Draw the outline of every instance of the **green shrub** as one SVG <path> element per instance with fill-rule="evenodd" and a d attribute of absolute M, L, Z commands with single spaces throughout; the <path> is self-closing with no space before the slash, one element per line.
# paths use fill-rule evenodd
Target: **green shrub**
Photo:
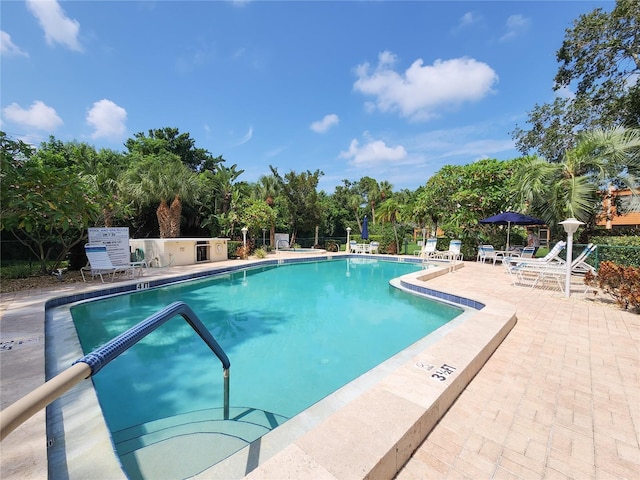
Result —
<path fill-rule="evenodd" d="M 238 257 L 237 253 L 238 249 L 239 248 L 243 246 L 243 242 L 241 241 L 228 241 L 227 244 L 228 254 L 228 258 L 233 259 L 231 258 L 236 258 Z"/>
<path fill-rule="evenodd" d="M 40 263 L 34 262 L 31 263 L 27 262 L 20 262 L 18 263 L 3 264 L 0 269 L 0 279 L 13 279 L 26 278 L 37 275 L 41 275 L 42 273 L 40 269 L 41 267 Z M 51 272 L 54 266 L 55 262 L 47 262 L 47 273 Z M 62 262 L 59 266 L 59 268 L 65 268 L 68 266 L 68 262 Z"/>
<path fill-rule="evenodd" d="M 599 246 L 595 254 L 595 262 L 598 263 L 608 261 L 621 265 L 630 266 L 640 266 L 640 237 L 636 235 L 622 236 L 603 236 L 592 236 L 589 241 Z"/>
<path fill-rule="evenodd" d="M 39 265 L 34 267 L 26 263 L 19 263 L 21 264 L 3 265 L 0 271 L 0 279 L 12 279 L 27 278 L 33 275 L 39 271 Z"/>

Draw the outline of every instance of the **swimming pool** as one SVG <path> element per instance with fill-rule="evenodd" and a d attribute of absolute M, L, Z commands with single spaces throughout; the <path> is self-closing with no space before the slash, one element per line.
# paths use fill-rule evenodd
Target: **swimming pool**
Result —
<path fill-rule="evenodd" d="M 79 305 L 72 309 L 84 351 L 92 350 L 176 299 L 186 301 L 207 325 L 232 360 L 231 403 L 235 413 L 245 418 L 252 413 L 253 435 L 276 426 L 415 341 L 460 313 L 460 309 L 414 297 L 389 287 L 388 279 L 421 269 L 414 264 L 356 258 L 338 261 L 310 262 L 279 267 L 264 267 L 230 274 L 208 280 L 176 285 Z M 221 372 L 220 363 L 182 323 L 173 320 L 93 377 L 100 396 L 101 405 L 116 442 L 122 439 L 119 451 L 136 463 L 134 446 L 157 445 L 167 441 L 169 430 L 183 434 L 194 425 L 210 429 L 219 416 Z M 241 436 L 232 431 L 228 438 Z M 168 359 L 171 369 L 163 365 Z M 104 322 L 106 311 L 110 321 Z"/>

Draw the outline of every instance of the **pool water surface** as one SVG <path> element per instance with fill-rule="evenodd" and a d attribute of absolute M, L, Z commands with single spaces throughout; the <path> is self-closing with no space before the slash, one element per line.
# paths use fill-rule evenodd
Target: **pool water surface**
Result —
<path fill-rule="evenodd" d="M 71 311 L 83 351 L 88 353 L 173 302 L 182 301 L 188 304 L 217 340 L 231 360 L 230 403 L 233 412 L 261 412 L 271 429 L 292 417 L 461 314 L 462 309 L 411 295 L 391 287 L 388 280 L 421 269 L 420 265 L 355 258 L 262 267 L 75 305 Z M 221 363 L 183 320 L 175 317 L 92 377 L 106 421 L 116 441 L 123 431 L 149 432 L 153 423 L 191 415 L 191 421 L 201 430 L 207 417 L 218 419 L 223 403 L 223 381 Z M 137 439 L 134 443 L 142 447 L 167 438 L 157 436 L 146 441 Z M 135 451 L 130 447 L 117 449 L 123 458 Z M 242 435 L 225 430 L 230 437 Z M 145 476 L 127 472 L 133 478 Z"/>

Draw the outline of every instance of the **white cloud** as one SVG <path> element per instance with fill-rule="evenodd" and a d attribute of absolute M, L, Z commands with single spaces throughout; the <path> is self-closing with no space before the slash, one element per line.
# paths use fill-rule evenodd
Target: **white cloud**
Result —
<path fill-rule="evenodd" d="M 567 86 L 563 86 L 554 92 L 555 96 L 556 97 L 566 99 L 571 99 L 575 98 L 575 93 Z"/>
<path fill-rule="evenodd" d="M 254 127 L 250 126 L 248 131 L 245 135 L 240 141 L 237 145 L 241 145 L 247 142 L 252 138 L 253 132 L 253 128 Z"/>
<path fill-rule="evenodd" d="M 530 24 L 530 20 L 522 15 L 517 14 L 509 16 L 506 22 L 506 27 L 507 31 L 500 39 L 500 41 L 506 41 L 521 35 L 527 32 L 529 28 Z"/>
<path fill-rule="evenodd" d="M 515 146 L 513 140 L 506 138 L 497 138 L 493 126 L 480 123 L 447 130 L 436 130 L 412 137 L 413 143 L 410 148 L 416 151 L 424 152 L 433 160 L 454 159 L 452 163 L 466 163 L 484 158 L 494 158 L 500 154 L 515 152 Z"/>
<path fill-rule="evenodd" d="M 127 114 L 126 110 L 106 98 L 94 103 L 91 109 L 87 113 L 85 121 L 95 129 L 91 136 L 94 139 L 101 138 L 105 138 L 114 140 L 118 140 L 124 137 L 126 132 L 126 127 L 125 123 L 127 118 Z"/>
<path fill-rule="evenodd" d="M 0 31 L 0 54 L 8 56 L 20 56 L 29 57 L 29 54 L 13 43 L 11 37 L 8 33 L 4 31 Z"/>
<path fill-rule="evenodd" d="M 471 26 L 479 22 L 481 17 L 480 17 L 472 12 L 467 12 L 460 18 L 458 26 L 453 30 L 458 31 Z"/>
<path fill-rule="evenodd" d="M 454 108 L 465 102 L 477 101 L 492 93 L 492 88 L 498 81 L 498 74 L 486 64 L 467 57 L 445 60 L 438 59 L 431 65 L 423 65 L 423 59 L 418 59 L 404 72 L 398 72 L 393 69 L 397 58 L 390 52 L 386 51 L 379 54 L 378 65 L 370 75 L 370 66 L 367 62 L 356 67 L 357 80 L 354 84 L 354 89 L 366 95 L 375 97 L 374 106 L 382 112 L 399 112 L 402 116 L 415 120 L 428 120 L 439 115 L 440 110 Z"/>
<path fill-rule="evenodd" d="M 382 163 L 393 162 L 398 162 L 404 160 L 407 156 L 407 152 L 403 146 L 399 145 L 395 147 L 388 147 L 384 141 L 369 139 L 367 144 L 360 146 L 358 139 L 353 139 L 350 144 L 349 149 L 340 153 L 339 157 L 349 160 L 353 165 L 365 167 Z"/>
<path fill-rule="evenodd" d="M 34 101 L 28 109 L 24 109 L 16 103 L 13 103 L 3 109 L 5 119 L 20 125 L 33 128 L 44 131 L 51 131 L 64 123 L 53 108 L 40 101 Z"/>
<path fill-rule="evenodd" d="M 27 0 L 26 4 L 31 13 L 37 18 L 44 31 L 46 40 L 49 45 L 53 46 L 57 43 L 65 46 L 74 51 L 83 51 L 82 47 L 79 42 L 78 38 L 80 27 L 79 22 L 66 16 L 65 12 L 55 0 Z"/>
<path fill-rule="evenodd" d="M 311 130 L 317 133 L 324 133 L 329 130 L 332 126 L 339 124 L 339 117 L 335 114 L 328 114 L 321 120 L 313 122 L 310 126 Z"/>

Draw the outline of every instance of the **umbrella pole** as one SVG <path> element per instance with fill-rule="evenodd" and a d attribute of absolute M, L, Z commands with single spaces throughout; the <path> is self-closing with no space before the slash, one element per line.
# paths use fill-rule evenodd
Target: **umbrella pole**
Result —
<path fill-rule="evenodd" d="M 506 249 L 504 250 L 509 251 L 510 237 L 510 223 L 512 222 L 508 222 L 507 238 Z"/>

